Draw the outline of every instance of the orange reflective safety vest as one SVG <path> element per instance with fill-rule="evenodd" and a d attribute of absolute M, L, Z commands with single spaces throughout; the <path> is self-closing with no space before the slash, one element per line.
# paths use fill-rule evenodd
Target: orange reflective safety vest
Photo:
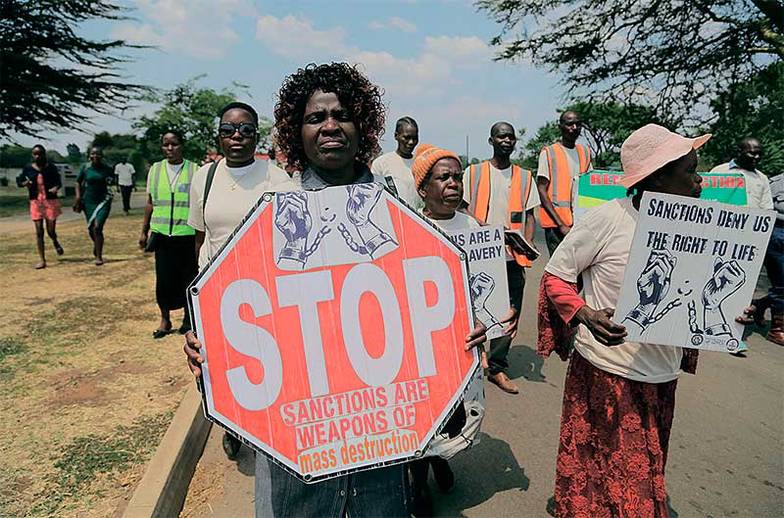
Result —
<path fill-rule="evenodd" d="M 579 159 L 579 170 L 576 175 L 572 174 L 566 152 L 564 147 L 559 141 L 544 148 L 550 175 L 550 182 L 548 188 L 548 195 L 556 212 L 565 225 L 573 225 L 572 204 L 572 182 L 573 176 L 577 176 L 587 172 L 591 162 L 590 148 L 582 144 L 575 144 Z M 540 225 L 544 228 L 553 228 L 557 226 L 556 222 L 552 219 L 542 207 L 540 211 Z"/>
<path fill-rule="evenodd" d="M 488 216 L 491 195 L 490 162 L 486 161 L 479 164 L 470 165 L 466 182 L 470 187 L 470 203 L 468 210 L 480 224 L 485 224 Z M 506 222 L 506 227 L 513 230 L 523 229 L 525 222 L 525 205 L 528 199 L 533 183 L 533 177 L 531 171 L 523 169 L 516 165 L 512 165 L 512 173 Z M 533 262 L 524 256 L 513 253 L 516 262 L 522 267 L 530 267 Z"/>

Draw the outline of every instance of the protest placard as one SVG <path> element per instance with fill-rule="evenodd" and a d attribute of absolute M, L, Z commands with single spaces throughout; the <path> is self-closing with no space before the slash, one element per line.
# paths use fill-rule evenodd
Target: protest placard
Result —
<path fill-rule="evenodd" d="M 574 220 L 578 221 L 587 211 L 612 199 L 618 199 L 626 197 L 627 189 L 616 182 L 623 176 L 623 171 L 592 170 L 576 178 L 573 193 L 573 204 Z M 745 178 L 742 173 L 720 172 L 701 172 L 703 190 L 701 199 L 718 201 L 724 203 L 741 206 L 747 205 Z"/>
<path fill-rule="evenodd" d="M 504 327 L 500 322 L 509 310 L 509 299 L 506 268 L 506 257 L 504 231 L 503 226 L 493 225 L 448 233 L 451 239 L 467 253 L 470 274 L 469 283 L 476 317 L 486 326 L 488 339 L 502 336 Z"/>
<path fill-rule="evenodd" d="M 442 234 L 377 184 L 360 184 L 313 192 L 267 193 L 192 284 L 189 295 L 195 328 L 202 345 L 204 413 L 260 452 L 265 454 L 307 482 L 420 457 L 436 432 L 453 411 L 480 365 L 476 351 L 464 351 L 464 339 L 474 325 L 465 254 Z"/>
<path fill-rule="evenodd" d="M 629 341 L 731 352 L 737 350 L 744 327 L 734 321 L 751 300 L 775 220 L 773 211 L 745 208 L 703 200 L 650 192 L 642 196 L 637 224 L 614 319 L 626 327 Z"/>

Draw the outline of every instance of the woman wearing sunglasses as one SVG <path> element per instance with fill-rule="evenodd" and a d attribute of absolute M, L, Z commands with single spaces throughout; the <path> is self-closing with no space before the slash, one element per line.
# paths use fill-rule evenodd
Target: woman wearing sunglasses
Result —
<path fill-rule="evenodd" d="M 219 113 L 218 140 L 223 159 L 203 166 L 195 174 L 191 187 L 188 224 L 196 230 L 195 238 L 200 270 L 220 248 L 237 225 L 265 191 L 276 190 L 272 187 L 281 181 L 289 182 L 288 176 L 278 168 L 268 168 L 269 161 L 254 159 L 258 138 L 258 115 L 251 106 L 240 102 L 234 102 L 225 106 Z M 205 188 L 209 176 L 213 176 L 206 197 Z"/>
<path fill-rule="evenodd" d="M 196 173 L 191 184 L 188 223 L 195 231 L 195 244 L 199 270 L 205 267 L 211 258 L 220 248 L 247 213 L 266 191 L 283 190 L 277 186 L 283 184 L 289 185 L 290 177 L 279 167 L 268 167 L 272 161 L 255 159 L 255 153 L 258 142 L 258 114 L 250 105 L 239 102 L 232 102 L 222 108 L 219 114 L 218 140 L 221 157 L 202 166 Z M 240 442 L 229 435 L 224 433 L 223 447 L 230 459 L 234 459 L 239 452 Z M 186 344 L 198 344 L 195 334 L 189 328 L 185 333 Z"/>

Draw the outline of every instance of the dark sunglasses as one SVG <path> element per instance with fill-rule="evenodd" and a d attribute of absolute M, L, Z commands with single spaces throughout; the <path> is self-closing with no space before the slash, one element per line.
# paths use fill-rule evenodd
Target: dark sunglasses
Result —
<path fill-rule="evenodd" d="M 237 130 L 242 137 L 252 137 L 256 135 L 257 129 L 255 125 L 251 123 L 239 123 L 239 124 L 224 122 L 219 125 L 218 130 L 219 137 L 226 138 L 233 136 Z"/>

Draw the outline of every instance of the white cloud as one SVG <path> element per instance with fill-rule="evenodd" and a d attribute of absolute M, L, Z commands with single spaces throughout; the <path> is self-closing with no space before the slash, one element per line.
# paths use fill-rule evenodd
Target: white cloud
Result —
<path fill-rule="evenodd" d="M 400 30 L 404 32 L 415 32 L 417 29 L 416 25 L 402 18 L 398 17 L 392 17 L 389 21 L 389 26 Z"/>
<path fill-rule="evenodd" d="M 490 153 L 486 142 L 491 123 L 506 119 L 518 129 L 529 123 L 538 106 L 528 106 L 515 95 L 509 96 L 500 91 L 495 95 L 494 81 L 508 74 L 520 75 L 518 66 L 492 62 L 492 51 L 483 40 L 475 36 L 424 36 L 416 38 L 420 45 L 418 52 L 399 56 L 387 51 L 367 50 L 349 43 L 349 35 L 343 27 L 322 28 L 312 21 L 296 16 L 275 17 L 268 15 L 259 18 L 257 24 L 257 38 L 267 49 L 299 66 L 308 61 L 320 62 L 342 60 L 358 64 L 371 79 L 385 90 L 384 100 L 389 109 L 384 147 L 391 150 L 394 146 L 392 136 L 394 121 L 402 115 L 412 115 L 420 124 L 422 141 L 452 148 L 464 153 L 466 135 L 470 136 L 471 156 L 484 157 Z"/>
<path fill-rule="evenodd" d="M 412 115 L 419 123 L 421 141 L 445 147 L 461 154 L 465 153 L 466 137 L 469 136 L 470 156 L 475 157 L 486 157 L 492 153 L 487 143 L 490 126 L 497 121 L 508 121 L 518 130 L 523 126 L 523 107 L 513 100 L 496 100 L 477 95 L 457 95 L 438 104 L 429 103 L 423 104 L 405 99 L 393 99 L 390 105 L 390 111 L 387 123 L 388 130 L 385 140 L 385 149 L 395 146 L 391 138 L 395 119 L 403 115 Z"/>
<path fill-rule="evenodd" d="M 290 15 L 282 18 L 267 15 L 258 18 L 256 26 L 256 38 L 262 42 L 269 49 L 279 55 L 290 58 L 316 60 L 325 59 L 331 56 L 341 56 L 347 53 L 348 49 L 345 44 L 345 30 L 340 27 L 324 30 L 316 30 L 310 21 Z"/>
<path fill-rule="evenodd" d="M 255 10 L 248 0 L 139 0 L 135 6 L 146 23 L 123 22 L 113 30 L 113 36 L 133 43 L 157 46 L 168 52 L 181 52 L 196 57 L 214 59 L 222 57 L 237 40 L 238 36 L 231 26 L 233 18 L 244 15 L 253 15 Z"/>
<path fill-rule="evenodd" d="M 459 37 L 442 36 L 438 37 L 425 37 L 425 51 L 433 54 L 453 60 L 464 59 L 471 59 L 479 61 L 486 61 L 490 59 L 491 55 L 491 51 L 489 47 L 486 43 L 476 36 L 466 37 Z"/>
<path fill-rule="evenodd" d="M 309 61 L 343 60 L 362 65 L 372 79 L 383 86 L 387 93 L 404 95 L 437 94 L 456 81 L 461 70 L 475 68 L 478 63 L 488 62 L 491 55 L 489 47 L 478 37 L 445 36 L 424 38 L 422 50 L 418 55 L 411 57 L 398 57 L 386 51 L 370 51 L 348 44 L 346 31 L 341 27 L 318 29 L 308 20 L 290 15 L 282 18 L 267 15 L 258 18 L 256 36 L 270 51 L 286 58 Z"/>
<path fill-rule="evenodd" d="M 369 27 L 374 30 L 390 29 L 394 29 L 409 33 L 416 32 L 417 28 L 415 24 L 397 16 L 394 16 L 385 21 L 374 20 L 369 23 Z"/>
<path fill-rule="evenodd" d="M 475 37 L 445 37 L 426 37 L 420 54 L 409 58 L 399 58 L 386 52 L 364 51 L 355 50 L 347 55 L 346 59 L 363 65 L 371 78 L 384 86 L 388 93 L 404 95 L 439 95 L 448 88 L 462 81 L 461 77 L 468 70 L 476 68 L 479 64 L 489 62 L 490 51 L 482 41 Z"/>

